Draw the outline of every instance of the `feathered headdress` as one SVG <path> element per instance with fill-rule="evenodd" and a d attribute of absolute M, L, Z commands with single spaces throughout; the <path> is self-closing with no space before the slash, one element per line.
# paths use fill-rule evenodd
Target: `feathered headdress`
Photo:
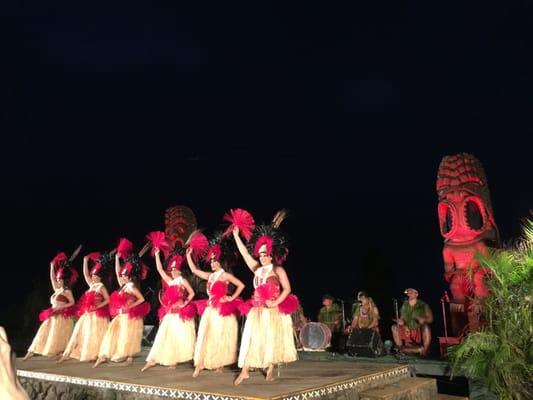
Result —
<path fill-rule="evenodd" d="M 180 244 L 182 242 L 176 241 L 174 249 L 169 253 L 164 262 L 164 266 L 167 271 L 170 272 L 172 268 L 180 270 L 184 260 L 185 260 L 185 248 Z"/>
<path fill-rule="evenodd" d="M 55 269 L 55 277 L 57 280 L 61 279 L 69 286 L 71 286 L 77 281 L 79 273 L 72 267 L 72 264 L 67 261 L 61 266 Z"/>
<path fill-rule="evenodd" d="M 66 262 L 68 258 L 66 254 L 64 252 L 60 252 L 53 258 L 52 263 L 53 263 L 55 267 L 60 267 Z"/>
<path fill-rule="evenodd" d="M 105 252 L 103 253 L 95 252 L 88 254 L 89 262 L 89 270 L 91 275 L 96 275 L 107 280 L 111 279 L 112 270 L 114 262 L 114 258 L 113 257 L 114 251 L 109 252 Z"/>
<path fill-rule="evenodd" d="M 92 252 L 87 255 L 89 262 L 89 270 L 91 275 L 95 274 L 96 275 L 100 275 L 100 272 L 103 266 L 102 265 L 99 261 L 100 257 L 102 256 L 100 252 Z"/>
<path fill-rule="evenodd" d="M 258 259 L 260 253 L 265 253 L 273 258 L 274 263 L 280 265 L 284 262 L 288 254 L 288 241 L 286 237 L 279 229 L 280 225 L 286 217 L 288 211 L 284 210 L 280 210 L 274 217 L 271 224 L 265 225 L 257 225 L 251 238 L 248 244 L 249 251 Z"/>
<path fill-rule="evenodd" d="M 144 264 L 138 255 L 134 253 L 132 253 L 125 263 L 120 272 L 120 276 L 127 276 L 131 278 L 138 278 L 143 281 L 147 276 L 148 271 L 148 267 Z"/>
<path fill-rule="evenodd" d="M 72 286 L 77 280 L 79 275 L 76 269 L 72 267 L 72 263 L 79 253 L 81 249 L 81 244 L 73 253 L 69 259 L 64 252 L 59 252 L 52 260 L 55 270 L 55 279 L 61 279 L 66 282 L 68 286 Z"/>
<path fill-rule="evenodd" d="M 142 261 L 138 254 L 133 251 L 133 246 L 132 242 L 125 238 L 121 238 L 117 247 L 117 251 L 121 257 L 125 262 L 120 271 L 120 276 L 127 276 L 131 278 L 138 278 L 143 281 L 146 277 L 148 272 L 148 268 Z"/>
<path fill-rule="evenodd" d="M 231 239 L 224 236 L 221 232 L 218 232 L 213 235 L 209 241 L 209 246 L 205 258 L 206 262 L 209 263 L 213 260 L 218 261 L 222 264 L 224 268 L 231 268 L 238 260 L 238 251 L 234 240 Z"/>

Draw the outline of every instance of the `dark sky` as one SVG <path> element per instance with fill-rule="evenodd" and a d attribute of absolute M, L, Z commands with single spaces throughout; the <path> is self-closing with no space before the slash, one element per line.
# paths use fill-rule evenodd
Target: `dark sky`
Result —
<path fill-rule="evenodd" d="M 516 236 L 533 203 L 531 151 L 532 147 L 533 66 L 532 9 L 526 2 L 510 2 L 498 6 L 423 2 L 352 2 L 350 7 L 326 3 L 269 4 L 249 1 L 227 6 L 202 2 L 33 2 L 19 1 L 2 7 L 2 133 L 0 174 L 3 184 L 3 268 L 11 279 L 4 281 L 2 296 L 19 311 L 29 292 L 47 278 L 48 263 L 57 250 L 71 251 L 80 242 L 90 251 L 112 247 L 120 236 L 128 236 L 140 246 L 146 232 L 162 228 L 164 208 L 180 203 L 194 209 L 201 227 L 216 229 L 227 209 L 241 207 L 250 210 L 258 220 L 268 220 L 283 206 L 292 212 L 285 225 L 293 244 L 287 266 L 294 289 L 313 316 L 325 291 L 349 300 L 357 289 L 368 288 L 390 313 L 390 299 L 408 286 L 416 286 L 438 312 L 438 300 L 446 285 L 442 279 L 441 238 L 438 229 L 435 184 L 438 165 L 444 155 L 467 151 L 476 155 L 486 167 L 496 219 L 504 240 Z M 243 268 L 240 273 L 250 287 L 252 277 Z"/>

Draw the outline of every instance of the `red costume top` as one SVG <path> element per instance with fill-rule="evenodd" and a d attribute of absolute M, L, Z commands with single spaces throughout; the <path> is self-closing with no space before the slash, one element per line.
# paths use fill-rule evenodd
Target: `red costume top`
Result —
<path fill-rule="evenodd" d="M 182 278 L 181 276 L 172 280 L 164 291 L 161 300 L 161 306 L 158 311 L 159 320 L 162 320 L 166 314 L 177 314 L 184 320 L 191 320 L 196 314 L 196 308 L 192 303 L 182 306 L 187 298 L 187 292 L 182 283 Z"/>
<path fill-rule="evenodd" d="M 44 321 L 51 317 L 55 315 L 59 315 L 67 318 L 76 315 L 77 310 L 77 306 L 75 305 L 59 309 L 56 307 L 69 302 L 68 298 L 63 294 L 66 289 L 62 288 L 56 290 L 50 298 L 51 307 L 41 311 L 39 314 L 39 320 Z"/>
<path fill-rule="evenodd" d="M 97 316 L 105 318 L 109 317 L 109 309 L 108 305 L 101 307 L 96 307 L 104 301 L 104 297 L 102 295 L 99 291 L 104 285 L 101 283 L 95 283 L 90 285 L 90 289 L 85 292 L 80 299 L 78 303 L 78 309 L 77 314 L 79 318 L 86 313 L 95 312 Z"/>
<path fill-rule="evenodd" d="M 239 311 L 240 306 L 243 302 L 241 298 L 238 297 L 231 301 L 221 301 L 224 297 L 228 295 L 228 288 L 229 282 L 219 280 L 223 273 L 226 272 L 221 268 L 209 276 L 206 288 L 209 296 L 209 300 L 203 299 L 195 302 L 198 312 L 201 316 L 207 305 L 218 310 L 219 314 L 223 316 L 236 315 Z"/>
<path fill-rule="evenodd" d="M 253 281 L 255 290 L 251 299 L 247 301 L 247 307 L 242 307 L 241 312 L 246 314 L 250 307 L 266 307 L 266 300 L 274 300 L 278 298 L 281 292 L 281 285 L 277 275 L 272 275 L 274 265 L 270 264 L 257 268 L 254 274 L 254 281 Z M 293 294 L 289 294 L 278 306 L 278 310 L 284 314 L 291 314 L 297 310 L 299 306 L 299 299 Z"/>
<path fill-rule="evenodd" d="M 120 290 L 113 292 L 110 296 L 109 311 L 112 317 L 114 317 L 120 314 L 127 314 L 130 319 L 143 318 L 150 312 L 150 305 L 145 301 L 132 308 L 124 309 L 125 306 L 129 306 L 137 300 L 136 296 L 128 292 L 128 289 L 133 287 L 133 283 L 129 282 L 123 286 Z"/>

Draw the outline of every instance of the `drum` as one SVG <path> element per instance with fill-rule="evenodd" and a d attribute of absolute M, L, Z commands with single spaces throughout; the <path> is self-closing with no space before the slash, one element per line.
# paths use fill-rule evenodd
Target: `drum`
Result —
<path fill-rule="evenodd" d="M 307 351 L 324 351 L 330 345 L 331 339 L 331 332 L 327 325 L 321 323 L 313 322 L 308 323 L 304 324 L 300 331 L 299 338 L 304 350 Z"/>

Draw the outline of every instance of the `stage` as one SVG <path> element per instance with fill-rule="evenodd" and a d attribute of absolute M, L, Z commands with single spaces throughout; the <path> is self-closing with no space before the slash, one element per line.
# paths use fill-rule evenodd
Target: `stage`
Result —
<path fill-rule="evenodd" d="M 266 382 L 260 371 L 251 372 L 250 379 L 235 388 L 233 381 L 239 371 L 226 369 L 220 374 L 205 370 L 196 380 L 191 377 L 193 370 L 191 364 L 180 365 L 175 369 L 157 366 L 145 372 L 140 372 L 146 355 L 144 351 L 130 367 L 112 363 L 104 364 L 95 369 L 88 363 L 80 363 L 74 360 L 59 364 L 47 358 L 37 356 L 27 361 L 17 360 L 18 376 L 32 399 L 47 399 L 59 398 L 63 400 L 89 398 L 121 399 L 125 398 L 145 399 L 172 398 L 192 400 L 226 400 L 249 399 L 303 400 L 315 398 L 341 399 L 351 399 L 358 400 L 363 392 L 408 381 L 411 389 L 418 385 L 430 397 L 416 397 L 430 399 L 432 393 L 436 394 L 436 385 L 430 380 L 423 381 L 410 378 L 408 365 L 380 364 L 366 362 L 303 360 L 281 366 L 274 382 Z"/>

